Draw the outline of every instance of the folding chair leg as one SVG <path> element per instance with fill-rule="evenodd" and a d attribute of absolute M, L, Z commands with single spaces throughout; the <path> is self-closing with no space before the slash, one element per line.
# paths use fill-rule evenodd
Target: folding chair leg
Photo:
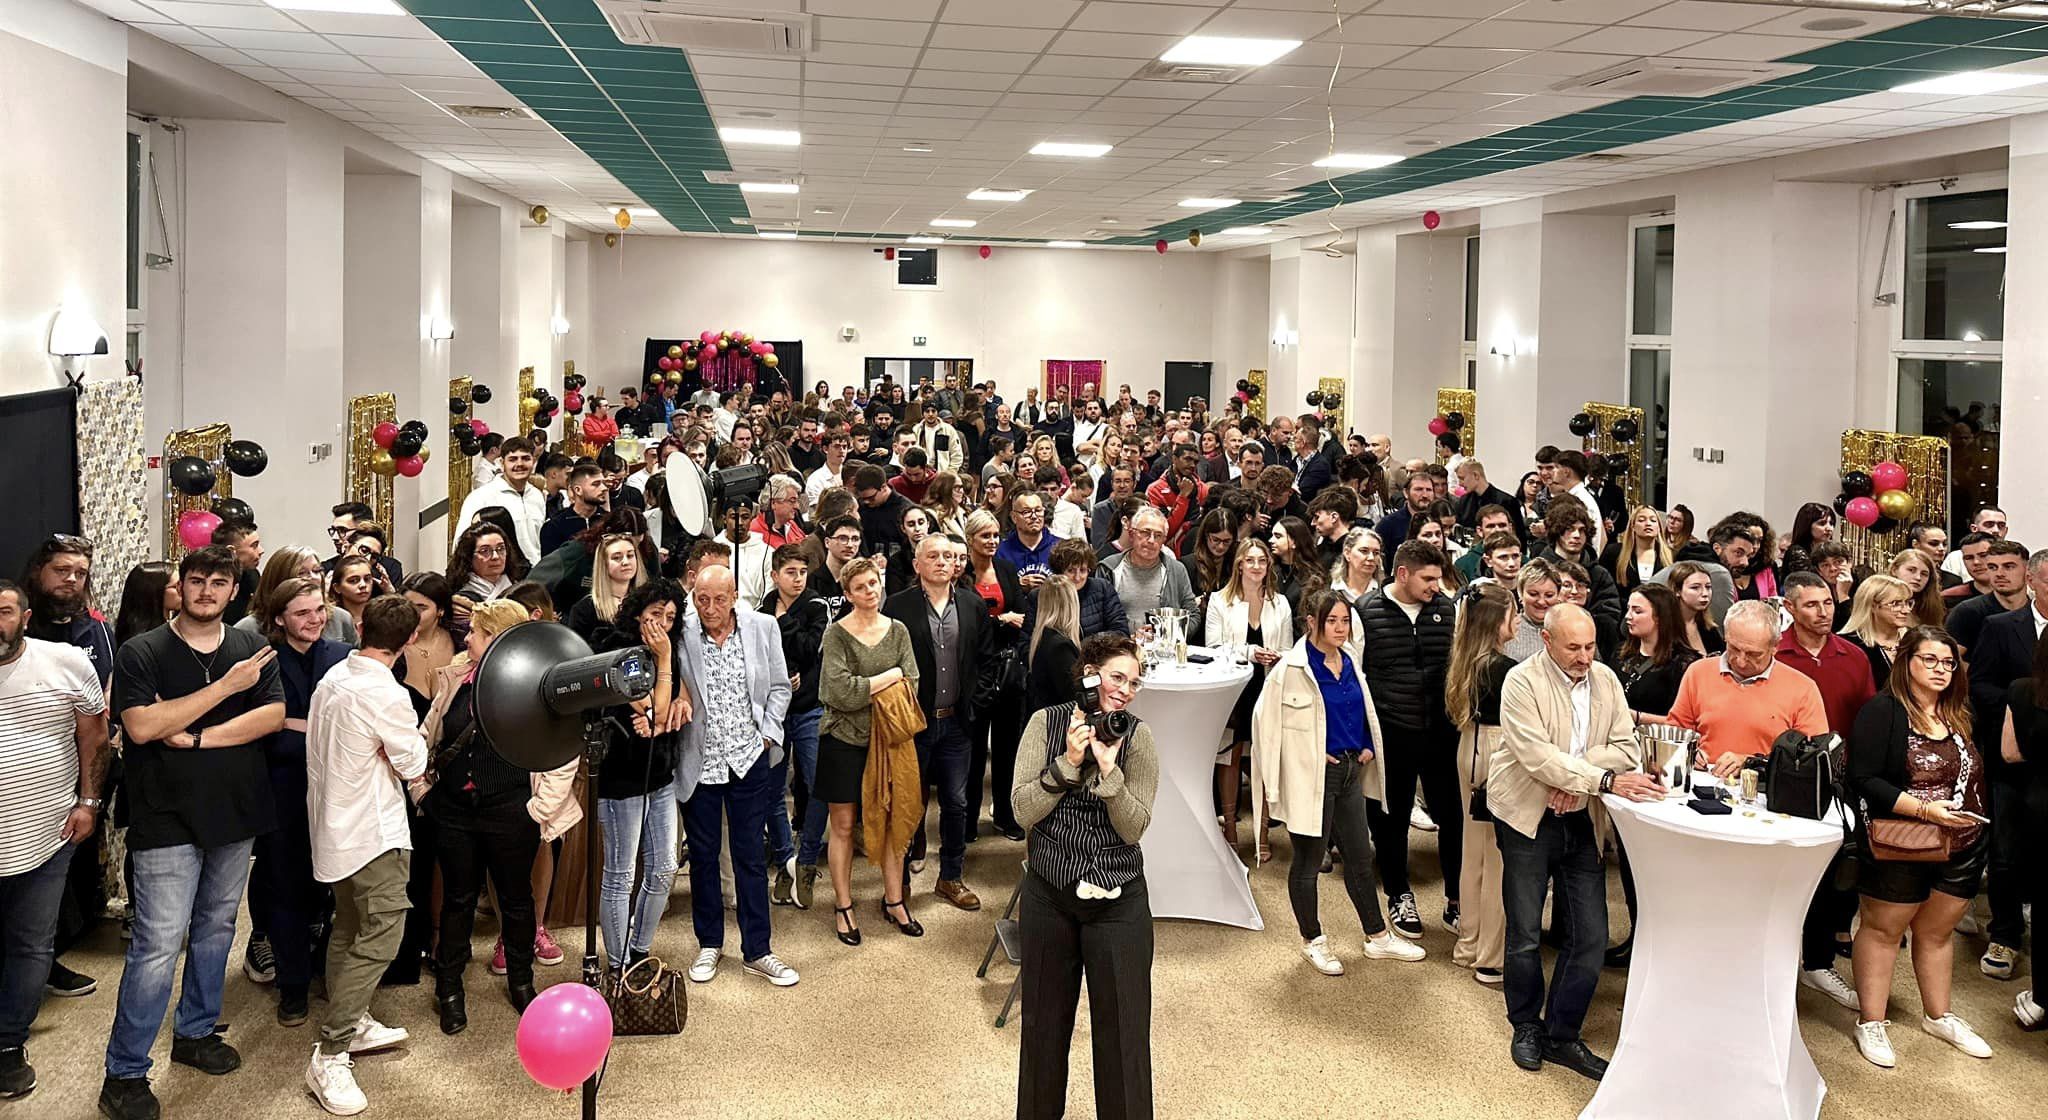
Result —
<path fill-rule="evenodd" d="M 1018 976 L 1014 979 L 1004 1004 L 995 1021 L 995 1026 L 999 1028 L 1005 1026 L 1010 1011 L 1018 995 L 1021 984 L 1021 969 Z"/>

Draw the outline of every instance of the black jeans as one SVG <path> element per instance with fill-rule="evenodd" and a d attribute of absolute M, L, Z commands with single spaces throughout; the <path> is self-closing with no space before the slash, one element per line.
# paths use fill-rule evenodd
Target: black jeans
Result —
<path fill-rule="evenodd" d="M 530 876 L 540 842 L 539 826 L 527 813 L 523 799 L 479 806 L 462 804 L 462 795 L 434 799 L 429 808 L 436 818 L 439 862 L 443 873 L 443 900 L 437 958 L 438 991 L 447 992 L 461 989 L 463 972 L 470 958 L 476 906 L 486 873 L 495 885 L 501 931 L 507 962 L 507 982 L 509 986 L 531 985 L 536 923 Z"/>
<path fill-rule="evenodd" d="M 1990 942 L 2018 950 L 2024 938 L 2025 921 L 2022 908 L 2032 876 L 2029 865 L 2039 857 L 2027 850 L 2028 824 L 2028 777 L 2025 768 L 2004 763 L 1988 769 L 1990 851 L 1987 886 L 1992 919 L 1988 932 Z"/>
<path fill-rule="evenodd" d="M 1503 868 L 1503 899 L 1506 923 L 1504 987 L 1508 1019 L 1512 1025 L 1541 1024 L 1550 1040 L 1567 1043 L 1578 1038 L 1599 978 L 1606 941 L 1606 887 L 1597 838 L 1588 812 L 1583 810 L 1561 816 L 1545 810 L 1534 838 L 1523 835 L 1503 821 L 1495 821 Z M 1562 908 L 1563 940 L 1546 998 L 1540 947 L 1543 903 L 1554 881 Z"/>
<path fill-rule="evenodd" d="M 410 907 L 406 914 L 402 939 L 395 959 L 385 972 L 382 983 L 388 985 L 410 985 L 419 982 L 422 958 L 435 956 L 434 928 L 440 912 L 433 907 L 432 884 L 438 861 L 437 827 L 433 818 L 408 799 L 407 808 L 412 847 L 407 893 Z"/>
<path fill-rule="evenodd" d="M 1802 926 L 1801 969 L 1809 971 L 1833 968 L 1839 935 L 1848 933 L 1859 905 L 1855 892 L 1836 889 L 1835 881 L 1844 857 L 1838 852 L 1817 885 Z"/>
<path fill-rule="evenodd" d="M 1322 934 L 1318 913 L 1318 881 L 1329 837 L 1335 837 L 1345 855 L 1342 865 L 1345 887 L 1368 937 L 1378 937 L 1386 928 L 1376 893 L 1371 853 L 1372 847 L 1361 780 L 1363 769 L 1355 753 L 1325 767 L 1321 837 L 1290 832 L 1293 847 L 1288 876 L 1289 900 L 1304 940 L 1313 940 Z"/>
<path fill-rule="evenodd" d="M 984 790 L 982 776 L 985 771 L 990 775 L 991 818 L 997 829 L 1018 829 L 1010 798 L 1017 750 L 1025 717 L 1022 696 L 1005 693 L 982 715 L 977 728 L 970 735 L 971 750 L 968 765 L 966 835 L 971 838 L 977 835 Z"/>
<path fill-rule="evenodd" d="M 1154 933 L 1143 876 L 1124 885 L 1119 899 L 1081 900 L 1072 887 L 1062 892 L 1035 873 L 1025 874 L 1020 904 L 1022 1025 L 1017 1120 L 1052 1120 L 1066 1115 L 1069 1059 L 1082 981 L 1086 980 L 1090 1000 L 1095 1116 L 1100 1120 L 1148 1120 L 1153 1116 L 1150 1035 L 1151 985 Z"/>
<path fill-rule="evenodd" d="M 302 761 L 297 767 L 272 767 L 270 778 L 277 809 L 278 829 L 256 838 L 249 896 L 252 926 L 267 933 L 275 956 L 277 985 L 281 991 L 304 993 L 313 977 L 325 975 L 324 932 L 331 920 L 333 899 L 331 887 L 314 880 L 307 809 L 305 768 Z"/>
<path fill-rule="evenodd" d="M 1382 732 L 1391 742 L 1377 745 L 1385 781 L 1385 803 L 1367 805 L 1379 876 L 1389 900 L 1411 891 L 1408 870 L 1410 820 L 1418 779 L 1433 814 L 1445 821 L 1436 834 L 1441 872 L 1447 901 L 1455 903 L 1458 897 L 1462 847 L 1461 811 L 1467 800 L 1457 773 L 1455 734 L 1449 737 L 1430 732 L 1387 728 Z M 1347 840 L 1338 837 L 1348 866 L 1353 857 Z"/>

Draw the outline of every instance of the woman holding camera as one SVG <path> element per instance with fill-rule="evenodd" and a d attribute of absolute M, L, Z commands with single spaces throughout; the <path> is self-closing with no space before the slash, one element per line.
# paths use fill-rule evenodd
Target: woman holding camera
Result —
<path fill-rule="evenodd" d="M 1925 1031 L 1973 1057 L 1989 1058 L 1993 1051 L 1950 1007 L 1955 926 L 1974 898 L 1987 861 L 1984 765 L 1977 747 L 1969 739 L 1972 720 L 1960 648 L 1943 629 L 1917 626 L 1902 633 L 1888 684 L 1858 713 L 1848 746 L 1848 790 L 1867 806 L 1869 849 L 1858 860 L 1857 890 L 1862 899 L 1852 958 L 1860 1010 L 1855 1038 L 1859 1052 L 1874 1065 L 1891 1069 L 1897 1062 L 1888 1034 L 1887 1006 L 1900 941 L 1909 930 Z M 1933 824 L 1948 844 L 1948 858 L 1930 861 L 1886 858 L 1881 831 L 1902 818 Z"/>
<path fill-rule="evenodd" d="M 1139 689 L 1142 667 L 1138 645 L 1124 634 L 1096 634 L 1081 645 L 1079 673 L 1082 702 L 1046 708 L 1030 716 L 1019 744 L 1012 797 L 1019 822 L 1029 828 L 1027 872 L 1021 890 L 1023 1034 L 1019 1068 L 1018 1120 L 1065 1116 L 1069 1054 L 1082 982 L 1089 984 L 1096 1115 L 1104 1120 L 1134 1120 L 1153 1116 L 1150 1031 L 1153 931 L 1139 842 L 1150 822 L 1160 769 L 1151 731 L 1125 710 Z"/>
<path fill-rule="evenodd" d="M 1289 898 L 1303 938 L 1303 955 L 1323 975 L 1342 976 L 1344 967 L 1331 950 L 1317 913 L 1318 876 L 1330 836 L 1342 846 L 1345 886 L 1367 936 L 1363 950 L 1370 959 L 1423 960 L 1422 947 L 1389 932 L 1378 903 L 1365 799 L 1381 799 L 1385 782 L 1376 752 L 1381 736 L 1374 704 L 1358 669 L 1345 649 L 1353 622 L 1351 606 L 1337 593 L 1325 589 L 1312 592 L 1303 600 L 1303 639 L 1293 644 L 1267 676 L 1252 719 L 1253 802 L 1272 807 L 1274 817 L 1285 821 L 1293 847 L 1288 876 Z"/>

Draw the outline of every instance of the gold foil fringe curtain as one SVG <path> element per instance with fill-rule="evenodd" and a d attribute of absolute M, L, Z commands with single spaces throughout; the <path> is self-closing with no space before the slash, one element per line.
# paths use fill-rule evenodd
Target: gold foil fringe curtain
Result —
<path fill-rule="evenodd" d="M 471 411 L 466 411 L 459 417 L 452 417 L 447 452 L 448 504 L 451 520 L 457 516 L 473 487 L 473 461 L 462 452 L 460 442 L 453 435 L 454 422 L 468 423 Z M 450 378 L 449 393 L 451 398 L 469 402 L 474 380 L 468 376 Z M 459 531 L 449 533 L 449 548 L 451 556 Z"/>
<path fill-rule="evenodd" d="M 1257 419 L 1264 423 L 1268 416 L 1268 403 L 1267 388 L 1268 372 L 1263 369 L 1248 370 L 1245 379 L 1258 389 L 1257 393 L 1253 395 L 1246 410 L 1248 415 Z"/>
<path fill-rule="evenodd" d="M 379 423 L 397 421 L 395 396 L 389 392 L 354 397 L 350 400 L 348 457 L 343 500 L 367 503 L 373 511 L 373 519 L 389 531 L 393 531 L 393 479 L 374 474 L 370 468 L 372 457 L 379 450 L 374 441 L 374 430 Z"/>
<path fill-rule="evenodd" d="M 1905 468 L 1908 478 L 1907 492 L 1913 496 L 1917 507 L 1911 521 L 1902 521 L 1888 533 L 1878 534 L 1838 518 L 1837 533 L 1851 551 L 1854 564 L 1876 570 L 1888 565 L 1893 555 L 1908 546 L 1908 533 L 1912 523 L 1925 522 L 1946 527 L 1948 519 L 1950 448 L 1947 440 L 1931 436 L 1914 436 L 1874 430 L 1850 429 L 1842 433 L 1839 474 L 1854 470 L 1867 472 L 1878 462 L 1892 461 Z"/>
<path fill-rule="evenodd" d="M 593 454 L 593 449 L 588 448 L 583 441 L 580 416 L 567 414 L 565 409 L 562 414 L 561 452 L 573 459 Z M 568 379 L 576 373 L 574 360 L 565 360 L 563 372 L 564 393 L 567 392 Z M 602 387 L 590 387 L 584 394 L 586 401 L 604 396 Z"/>
<path fill-rule="evenodd" d="M 1467 457 L 1474 457 L 1476 453 L 1476 392 L 1468 389 L 1439 388 L 1436 393 L 1436 416 L 1446 416 L 1451 412 L 1463 413 L 1464 425 L 1458 432 L 1460 439 L 1460 452 Z"/>
<path fill-rule="evenodd" d="M 1596 453 L 1606 456 L 1618 452 L 1627 452 L 1629 468 L 1623 481 L 1628 508 L 1632 510 L 1642 503 L 1643 462 L 1642 453 L 1645 430 L 1645 411 L 1640 408 L 1601 402 L 1586 402 L 1581 409 L 1595 420 L 1596 430 L 1591 436 L 1583 437 L 1583 450 L 1589 454 Z M 1612 424 L 1621 419 L 1632 419 L 1638 432 L 1637 438 L 1624 445 L 1611 436 Z"/>
<path fill-rule="evenodd" d="M 1342 403 L 1335 409 L 1323 408 L 1325 434 L 1337 437 L 1340 441 L 1349 431 L 1347 424 L 1348 409 L 1351 402 L 1345 380 L 1337 377 L 1324 377 L 1319 379 L 1317 389 L 1326 396 L 1335 392 Z"/>
<path fill-rule="evenodd" d="M 218 499 L 232 497 L 232 474 L 221 459 L 224 448 L 233 438 L 230 426 L 222 422 L 201 427 L 170 432 L 165 439 L 163 480 L 164 508 L 163 526 L 165 557 L 172 563 L 179 561 L 187 551 L 179 537 L 178 524 L 181 515 L 187 510 L 209 510 Z M 194 496 L 179 491 L 170 482 L 169 465 L 174 459 L 191 455 L 204 460 L 214 469 L 215 487 L 206 494 Z"/>
<path fill-rule="evenodd" d="M 523 436 L 533 430 L 535 416 L 538 410 L 538 402 L 533 395 L 536 385 L 534 366 L 520 368 L 518 376 L 518 434 Z"/>

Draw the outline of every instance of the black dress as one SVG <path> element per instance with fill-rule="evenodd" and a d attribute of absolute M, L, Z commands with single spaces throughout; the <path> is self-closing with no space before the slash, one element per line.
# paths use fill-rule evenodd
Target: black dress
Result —
<path fill-rule="evenodd" d="M 1078 646 L 1061 631 L 1049 629 L 1040 637 L 1038 648 L 1031 658 L 1027 683 L 1025 716 L 1047 707 L 1078 701 L 1078 690 L 1074 677 L 1079 655 Z"/>
<path fill-rule="evenodd" d="M 1661 716 L 1668 715 L 1675 701 L 1683 676 L 1700 655 L 1689 646 L 1679 645 L 1662 665 L 1658 665 L 1639 655 L 1621 658 L 1615 669 L 1632 711 Z"/>
<path fill-rule="evenodd" d="M 1233 710 L 1230 725 L 1236 742 L 1248 741 L 1251 737 L 1254 708 L 1261 692 L 1267 669 L 1254 661 L 1252 668 L 1252 676 L 1245 686 Z M 1263 625 L 1248 625 L 1246 633 L 1246 644 L 1254 648 L 1263 647 Z"/>

